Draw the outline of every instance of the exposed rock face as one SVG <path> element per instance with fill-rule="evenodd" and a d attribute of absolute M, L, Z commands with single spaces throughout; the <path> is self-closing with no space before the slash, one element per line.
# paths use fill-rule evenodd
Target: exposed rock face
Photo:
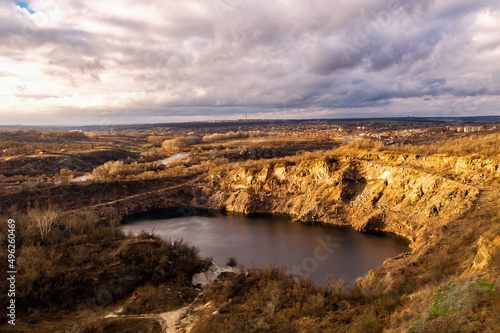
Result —
<path fill-rule="evenodd" d="M 493 239 L 489 239 L 481 236 L 477 243 L 477 253 L 473 261 L 469 271 L 476 271 L 485 268 L 492 263 L 495 259 L 500 257 L 500 235 L 496 235 Z"/>
<path fill-rule="evenodd" d="M 427 156 L 412 154 L 380 154 L 366 153 L 360 157 L 360 159 L 373 161 L 400 166 L 404 165 L 430 171 L 436 169 L 446 171 L 457 179 L 478 184 L 491 184 L 491 182 L 500 178 L 500 166 L 497 161 L 479 156 L 461 156 L 433 155 Z"/>
<path fill-rule="evenodd" d="M 215 264 L 214 264 L 205 271 L 193 275 L 192 280 L 192 284 L 195 285 L 201 285 L 203 286 L 207 284 L 216 280 L 220 274 L 225 273 L 237 273 L 241 272 L 236 268 L 232 267 L 224 268 L 222 268 Z"/>
<path fill-rule="evenodd" d="M 216 279 L 218 275 L 218 272 L 221 268 L 214 264 L 214 265 L 210 267 L 205 271 L 193 275 L 192 280 L 192 284 L 195 285 L 204 285 Z"/>
<path fill-rule="evenodd" d="M 410 238 L 415 238 L 419 230 L 427 223 L 442 225 L 469 209 L 479 191 L 473 186 L 413 169 L 376 163 L 371 161 L 361 160 L 346 157 L 341 159 L 326 158 L 306 161 L 298 164 L 288 163 L 267 164 L 258 168 L 247 167 L 211 174 L 207 179 L 209 183 L 206 202 L 200 203 L 206 207 L 248 214 L 265 212 L 292 215 L 302 221 L 319 221 L 338 224 L 350 224 L 359 230 L 368 231 L 382 230 L 391 232 Z"/>

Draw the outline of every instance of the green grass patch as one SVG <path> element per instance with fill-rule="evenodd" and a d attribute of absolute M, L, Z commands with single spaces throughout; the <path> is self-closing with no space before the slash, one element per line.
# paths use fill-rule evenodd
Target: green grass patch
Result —
<path fill-rule="evenodd" d="M 482 280 L 481 280 L 476 284 L 477 288 L 481 289 L 486 292 L 490 295 L 492 294 L 496 287 L 496 284 L 488 280 L 484 279 Z"/>
<path fill-rule="evenodd" d="M 415 333 L 420 332 L 459 332 L 463 331 L 463 327 L 473 327 L 480 324 L 476 322 L 480 319 L 481 307 L 488 303 L 492 298 L 497 286 L 494 282 L 484 279 L 473 282 L 467 282 L 447 285 L 437 291 L 434 297 L 433 303 L 424 315 L 417 318 L 413 325 L 409 328 L 409 332 Z"/>

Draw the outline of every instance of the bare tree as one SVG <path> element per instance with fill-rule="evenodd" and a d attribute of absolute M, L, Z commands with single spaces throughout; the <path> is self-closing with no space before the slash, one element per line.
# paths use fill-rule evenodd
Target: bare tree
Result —
<path fill-rule="evenodd" d="M 43 241 L 49 232 L 50 232 L 56 221 L 60 215 L 60 211 L 53 207 L 49 207 L 44 209 L 38 208 L 32 208 L 28 210 L 28 216 L 32 223 L 39 229 Z"/>

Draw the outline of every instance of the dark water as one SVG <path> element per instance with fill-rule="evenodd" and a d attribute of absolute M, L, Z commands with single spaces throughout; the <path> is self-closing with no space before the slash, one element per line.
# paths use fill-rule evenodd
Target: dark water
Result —
<path fill-rule="evenodd" d="M 232 256 L 236 258 L 240 266 L 267 265 L 272 261 L 279 266 L 286 264 L 292 272 L 302 275 L 309 275 L 315 283 L 324 285 L 326 277 L 331 274 L 344 277 L 353 282 L 359 277 L 365 276 L 369 270 L 381 265 L 385 259 L 409 251 L 407 242 L 399 238 L 388 235 L 375 235 L 358 232 L 349 228 L 300 224 L 281 217 L 250 218 L 239 216 L 223 216 L 211 217 L 192 216 L 170 219 L 146 219 L 125 224 L 122 229 L 126 232 L 130 231 L 136 234 L 143 230 L 172 239 L 183 239 L 198 247 L 202 256 L 210 256 L 218 266 L 226 266 L 227 258 Z"/>

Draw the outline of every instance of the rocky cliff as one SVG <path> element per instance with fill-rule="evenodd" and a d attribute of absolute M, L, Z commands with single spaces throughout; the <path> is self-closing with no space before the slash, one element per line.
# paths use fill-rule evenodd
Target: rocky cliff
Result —
<path fill-rule="evenodd" d="M 206 201 L 200 203 L 206 207 L 248 214 L 261 213 L 290 214 L 300 221 L 317 221 L 339 224 L 348 224 L 362 231 L 386 231 L 414 239 L 425 224 L 444 225 L 470 208 L 479 191 L 475 186 L 407 167 L 384 164 L 377 161 L 347 157 L 336 158 L 330 157 L 296 163 L 287 161 L 263 164 L 248 165 L 228 170 L 211 173 L 206 180 L 208 184 L 205 191 Z"/>
<path fill-rule="evenodd" d="M 497 160 L 491 158 L 487 158 L 479 155 L 457 156 L 443 155 L 444 154 L 429 155 L 407 154 L 362 152 L 358 158 L 362 160 L 371 161 L 398 166 L 405 166 L 422 170 L 431 173 L 439 173 L 463 182 L 484 185 L 491 185 L 498 182 L 500 178 L 500 166 Z"/>

